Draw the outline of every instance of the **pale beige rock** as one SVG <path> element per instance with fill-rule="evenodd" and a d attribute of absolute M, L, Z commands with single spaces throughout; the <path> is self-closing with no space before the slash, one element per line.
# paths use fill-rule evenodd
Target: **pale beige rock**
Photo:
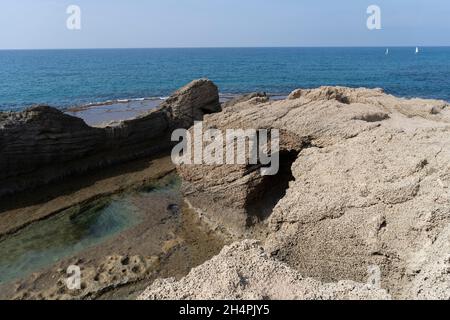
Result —
<path fill-rule="evenodd" d="M 158 300 L 162 299 L 209 300 L 236 299 L 253 300 L 267 299 L 278 300 L 282 299 L 293 300 L 306 300 L 317 299 L 324 300 L 347 299 L 355 300 L 364 299 L 390 299 L 389 295 L 384 290 L 372 288 L 368 285 L 347 281 L 342 281 L 338 283 L 324 284 L 316 280 L 302 277 L 299 273 L 286 265 L 269 257 L 257 241 L 245 240 L 225 247 L 219 255 L 199 267 L 195 268 L 184 278 L 179 281 L 173 279 L 157 280 L 138 298 L 142 300 L 153 299 Z"/>
<path fill-rule="evenodd" d="M 236 97 L 227 102 L 222 105 L 222 108 L 225 109 L 229 107 L 231 107 L 239 103 L 248 102 L 246 101 L 252 100 L 260 102 L 265 102 L 269 101 L 269 97 L 265 93 L 259 92 L 256 92 L 252 93 L 241 96 Z"/>
<path fill-rule="evenodd" d="M 228 128 L 280 128 L 289 139 L 282 139 L 281 150 L 295 152 L 284 157 L 282 176 L 264 182 L 257 170 L 250 170 L 245 166 L 180 166 L 178 170 L 184 181 L 183 186 L 189 202 L 212 223 L 226 228 L 239 237 L 244 237 L 252 230 L 246 222 L 256 214 L 261 221 L 269 227 L 264 246 L 269 252 L 305 276 L 328 282 L 350 279 L 359 282 L 367 278 L 368 266 L 378 266 L 382 271 L 382 286 L 397 298 L 449 298 L 449 263 L 450 243 L 448 236 L 450 220 L 449 194 L 450 180 L 450 109 L 445 101 L 396 98 L 377 89 L 359 89 L 324 87 L 317 89 L 296 91 L 283 101 L 252 103 L 248 100 L 229 107 L 221 113 L 207 116 L 203 125 L 224 130 Z M 275 194 L 277 198 L 268 200 L 267 196 Z M 278 190 L 276 186 L 282 186 L 287 190 Z M 291 177 L 286 168 L 292 168 Z"/>

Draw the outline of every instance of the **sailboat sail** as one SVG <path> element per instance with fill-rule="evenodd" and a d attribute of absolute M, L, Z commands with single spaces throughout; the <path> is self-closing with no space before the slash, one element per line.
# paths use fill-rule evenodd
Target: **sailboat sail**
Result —
<path fill-rule="evenodd" d="M 417 46 L 416 49 L 415 53 L 418 54 L 419 52 L 419 48 Z"/>

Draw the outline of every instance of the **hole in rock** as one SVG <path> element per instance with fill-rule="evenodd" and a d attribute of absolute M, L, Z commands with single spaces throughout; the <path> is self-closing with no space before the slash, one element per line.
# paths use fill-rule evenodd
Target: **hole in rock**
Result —
<path fill-rule="evenodd" d="M 217 112 L 218 111 L 214 111 L 206 108 L 200 108 L 200 111 L 205 115 L 207 115 L 212 114 Z"/>
<path fill-rule="evenodd" d="M 250 227 L 267 219 L 271 214 L 277 203 L 284 197 L 289 186 L 289 182 L 294 180 L 294 177 L 292 173 L 292 166 L 298 157 L 299 151 L 291 150 L 293 151 L 280 151 L 280 166 L 278 174 L 271 176 L 263 176 L 255 185 L 250 188 L 246 198 L 245 208 L 247 215 L 247 227 Z"/>
<path fill-rule="evenodd" d="M 350 101 L 348 97 L 344 95 L 338 94 L 337 94 L 335 99 L 339 102 L 343 103 L 344 104 L 350 104 Z"/>

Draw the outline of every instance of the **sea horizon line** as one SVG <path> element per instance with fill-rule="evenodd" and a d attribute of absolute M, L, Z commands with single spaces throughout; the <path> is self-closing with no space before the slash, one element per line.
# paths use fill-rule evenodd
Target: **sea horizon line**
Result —
<path fill-rule="evenodd" d="M 0 49 L 0 51 L 48 51 L 83 50 L 155 50 L 188 49 L 308 49 L 321 48 L 325 49 L 330 48 L 330 49 L 337 48 L 347 49 L 368 48 L 366 49 L 375 48 L 413 48 L 417 47 L 424 48 L 450 48 L 450 45 L 403 45 L 391 46 L 387 45 L 383 46 L 379 45 L 377 46 L 231 46 L 199 47 L 191 46 L 193 47 L 107 47 L 101 48 L 103 47 L 69 48 L 8 48 Z"/>

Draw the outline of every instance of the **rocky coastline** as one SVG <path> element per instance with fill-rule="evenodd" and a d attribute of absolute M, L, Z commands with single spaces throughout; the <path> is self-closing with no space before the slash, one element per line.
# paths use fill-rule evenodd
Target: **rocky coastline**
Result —
<path fill-rule="evenodd" d="M 249 170 L 249 165 L 225 166 L 180 165 L 176 168 L 183 181 L 183 191 L 188 202 L 213 225 L 226 229 L 237 238 L 262 239 L 262 246 L 267 255 L 286 264 L 304 276 L 328 283 L 350 280 L 365 285 L 370 279 L 370 270 L 379 270 L 381 287 L 394 299 L 448 299 L 450 295 L 450 235 L 449 231 L 450 213 L 446 205 L 448 198 L 448 176 L 450 112 L 448 103 L 444 101 L 399 98 L 386 94 L 380 89 L 357 89 L 338 87 L 322 87 L 310 90 L 295 90 L 286 100 L 272 101 L 260 95 L 250 95 L 225 106 L 222 112 L 206 116 L 202 126 L 224 130 L 228 128 L 275 128 L 280 130 L 280 173 L 274 177 L 262 177 L 257 170 Z M 195 276 L 199 284 L 206 280 L 207 270 L 211 269 L 217 282 L 232 283 L 242 266 L 221 267 L 220 255 L 215 262 L 194 271 L 179 283 L 161 282 L 152 285 L 143 297 L 172 298 L 177 297 L 204 298 L 192 281 Z M 259 288 L 257 279 L 249 275 L 249 288 L 254 282 L 257 289 L 251 293 L 263 297 L 267 288 Z M 252 259 L 243 254 L 241 265 L 252 264 Z M 234 291 L 225 291 L 225 297 L 236 298 Z M 283 275 L 272 272 L 272 277 L 283 279 Z M 225 261 L 229 250 L 221 253 Z M 236 248 L 247 247 L 236 243 Z M 268 297 L 280 298 L 277 294 Z"/>
<path fill-rule="evenodd" d="M 157 109 L 135 119 L 111 124 L 102 128 L 89 127 L 81 120 L 48 107 L 35 107 L 23 112 L 0 115 L 0 146 L 2 153 L 0 164 L 0 197 L 5 208 L 0 216 L 7 217 L 10 228 L 3 228 L 6 235 L 16 232 L 23 223 L 45 219 L 51 209 L 30 220 L 37 208 L 32 206 L 26 215 L 19 204 L 11 207 L 5 199 L 74 179 L 78 175 L 106 170 L 112 166 L 157 157 L 160 169 L 154 168 L 127 184 L 131 188 L 162 177 L 175 170 L 181 180 L 179 205 L 195 213 L 205 228 L 224 237 L 217 247 L 229 244 L 192 264 L 192 269 L 176 273 L 164 272 L 133 278 L 129 281 L 149 285 L 146 290 L 142 287 L 139 299 L 450 299 L 450 211 L 448 207 L 450 179 L 450 135 L 450 107 L 446 101 L 397 98 L 378 89 L 332 87 L 295 90 L 286 99 L 274 101 L 262 93 L 254 93 L 220 104 L 217 86 L 208 80 L 197 80 L 179 90 Z M 202 120 L 205 127 L 219 130 L 257 128 L 280 130 L 280 172 L 274 176 L 261 176 L 259 166 L 239 165 L 169 165 L 170 135 L 175 128 L 191 128 L 195 120 Z M 126 248 L 112 258 L 109 265 L 113 273 L 121 259 L 127 255 L 142 269 L 170 256 L 169 250 L 160 256 L 158 249 L 152 257 L 137 257 L 143 252 L 132 252 L 133 242 L 128 240 Z M 103 288 L 86 285 L 84 293 L 73 295 L 52 290 L 53 296 L 43 295 L 48 288 L 31 297 L 23 294 L 36 281 L 19 285 L 19 298 L 97 298 L 95 293 Z M 173 236 L 162 243 L 172 249 L 180 246 L 179 234 L 172 230 Z M 105 266 L 101 249 L 96 263 Z M 49 271 L 45 279 L 60 279 Z M 130 181 L 130 175 L 126 173 L 120 181 Z M 134 265 L 123 268 L 128 276 Z M 374 284 L 371 269 L 379 278 Z M 94 277 L 97 269 L 90 267 L 89 272 Z M 111 189 L 112 194 L 127 188 Z M 108 185 L 117 185 L 119 180 L 112 180 Z M 90 195 L 99 188 L 93 185 Z M 25 219 L 18 223 L 17 216 Z M 137 232 L 131 239 L 138 239 Z"/>
<path fill-rule="evenodd" d="M 59 110 L 46 106 L 36 106 L 19 113 L 0 113 L 0 147 L 2 154 L 0 161 L 0 197 L 30 189 L 40 187 L 53 181 L 74 175 L 103 168 L 115 164 L 157 154 L 167 150 L 171 147 L 170 135 L 175 128 L 189 128 L 195 120 L 201 120 L 204 114 L 220 111 L 218 88 L 209 80 L 197 80 L 180 89 L 156 109 L 134 119 L 112 123 L 102 128 L 96 128 L 86 125 L 83 120 L 66 114 Z"/>

